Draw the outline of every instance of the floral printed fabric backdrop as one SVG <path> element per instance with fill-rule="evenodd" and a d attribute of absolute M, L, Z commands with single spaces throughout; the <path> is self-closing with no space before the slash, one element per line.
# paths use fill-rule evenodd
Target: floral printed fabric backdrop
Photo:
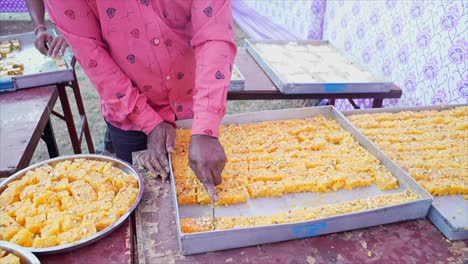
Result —
<path fill-rule="evenodd" d="M 324 39 L 329 39 L 336 47 L 352 56 L 371 72 L 382 76 L 398 85 L 404 91 L 401 100 L 384 100 L 384 106 L 412 106 L 442 104 L 468 103 L 468 44 L 467 40 L 468 28 L 467 1 L 457 0 L 412 1 L 408 0 L 402 1 L 391 0 L 383 1 L 327 1 L 323 31 Z M 341 99 L 336 105 L 341 108 L 351 108 L 350 104 Z M 359 100 L 359 106 L 371 107 L 371 100 Z"/>
<path fill-rule="evenodd" d="M 285 0 L 233 0 L 233 6 L 241 2 L 269 19 L 273 24 L 280 25 L 300 39 L 320 39 L 323 33 L 323 39 L 329 40 L 340 50 L 347 53 L 368 70 L 397 84 L 403 91 L 403 97 L 398 100 L 384 100 L 384 106 L 411 106 L 443 104 L 468 103 L 468 39 L 468 0 L 428 0 L 424 1 L 412 0 L 386 0 L 364 1 L 340 0 L 299 0 L 295 1 Z M 336 105 L 343 110 L 353 108 L 346 100 L 337 100 Z M 363 108 L 372 107 L 372 99 L 367 99 L 356 102 Z M 252 23 L 255 28 L 260 23 Z"/>

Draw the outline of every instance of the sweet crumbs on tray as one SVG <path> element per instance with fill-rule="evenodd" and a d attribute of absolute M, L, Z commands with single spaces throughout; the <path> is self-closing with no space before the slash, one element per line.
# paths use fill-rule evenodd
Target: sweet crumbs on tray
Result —
<path fill-rule="evenodd" d="M 195 218 L 184 218 L 180 219 L 181 230 L 185 233 L 202 232 L 217 230 L 225 230 L 229 229 L 251 227 L 298 222 L 311 220 L 338 215 L 368 210 L 377 208 L 387 206 L 409 202 L 419 199 L 419 195 L 412 191 L 407 190 L 402 192 L 380 195 L 364 199 L 358 199 L 350 201 L 342 202 L 338 204 L 325 205 L 316 207 L 295 208 L 288 211 L 280 211 L 272 215 L 264 216 L 225 217 L 218 217 L 213 220 L 207 217 Z"/>
<path fill-rule="evenodd" d="M 433 195 L 448 195 L 461 194 L 468 195 L 468 107 L 464 106 L 440 111 L 435 110 L 425 111 L 405 111 L 394 113 L 381 113 L 353 115 L 348 117 L 363 133 L 373 141 L 426 189 Z"/>
<path fill-rule="evenodd" d="M 398 181 L 379 161 L 356 142 L 350 133 L 344 130 L 336 121 L 320 116 L 302 120 L 269 121 L 252 124 L 239 124 L 223 125 L 220 129 L 220 140 L 225 150 L 228 160 L 222 176 L 223 182 L 217 188 L 220 198 L 219 205 L 226 205 L 246 202 L 249 198 L 264 197 L 277 197 L 288 193 L 303 192 L 326 192 L 363 187 L 375 184 L 382 190 L 386 190 L 398 188 Z M 187 129 L 182 129 L 177 132 L 176 149 L 172 159 L 175 176 L 178 200 L 181 205 L 194 204 L 209 204 L 212 200 L 188 165 L 188 148 L 191 132 Z"/>
<path fill-rule="evenodd" d="M 25 247 L 49 247 L 76 242 L 94 234 L 113 224 L 130 209 L 139 193 L 139 184 L 136 177 L 127 173 L 107 162 L 83 159 L 61 161 L 52 166 L 44 165 L 29 171 L 22 177 L 17 180 L 10 182 L 0 195 L 0 239 L 12 242 Z"/>

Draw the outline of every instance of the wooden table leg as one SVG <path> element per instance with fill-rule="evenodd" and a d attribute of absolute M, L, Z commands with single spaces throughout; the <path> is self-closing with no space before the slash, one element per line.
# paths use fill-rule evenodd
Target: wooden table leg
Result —
<path fill-rule="evenodd" d="M 59 156 L 59 152 L 56 141 L 54 133 L 51 122 L 50 118 L 46 124 L 42 133 L 41 137 L 44 141 L 46 144 L 50 158 L 54 158 Z"/>
<path fill-rule="evenodd" d="M 58 87 L 59 97 L 62 106 L 63 112 L 63 116 L 68 128 L 69 134 L 74 152 L 76 154 L 82 154 L 81 149 L 80 142 L 78 137 L 71 110 L 66 90 L 66 85 L 64 84 L 58 84 L 57 87 Z"/>
<path fill-rule="evenodd" d="M 95 153 L 95 151 L 90 131 L 89 126 L 89 125 L 85 111 L 79 87 L 75 71 L 74 73 L 75 79 L 71 82 L 71 86 L 73 90 L 78 110 L 80 116 L 82 121 L 81 125 L 80 134 L 79 132 L 80 137 L 80 139 L 83 132 L 87 143 L 89 153 Z M 81 139 L 80 141 L 80 147 L 81 145 Z"/>
<path fill-rule="evenodd" d="M 374 98 L 373 101 L 373 106 L 371 107 L 376 108 L 382 108 L 383 103 L 383 99 L 379 98 Z"/>

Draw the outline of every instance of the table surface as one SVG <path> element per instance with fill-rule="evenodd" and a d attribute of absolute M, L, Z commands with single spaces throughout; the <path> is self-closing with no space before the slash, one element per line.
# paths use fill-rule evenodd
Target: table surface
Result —
<path fill-rule="evenodd" d="M 228 94 L 228 100 L 257 100 L 280 99 L 326 99 L 349 98 L 375 98 L 379 99 L 390 98 L 400 98 L 402 94 L 402 90 L 394 84 L 389 92 L 367 93 L 343 93 L 299 94 L 284 94 L 279 91 L 262 69 L 250 55 L 245 48 L 239 47 L 235 63 L 244 77 L 245 79 L 245 87 L 243 91 L 230 91 Z"/>
<path fill-rule="evenodd" d="M 397 223 L 309 238 L 222 251 L 188 256 L 184 256 L 179 253 L 175 220 L 169 183 L 163 183 L 158 179 L 145 177 L 145 192 L 135 214 L 138 257 L 139 264 L 146 263 L 429 263 L 446 262 L 461 263 L 468 258 L 468 241 L 460 241 L 450 242 L 426 219 L 422 219 Z"/>
<path fill-rule="evenodd" d="M 11 93 L 0 93 L 0 177 L 5 177 L 13 173 L 18 170 L 28 166 L 41 136 L 42 132 L 48 121 L 53 108 L 58 96 L 57 88 L 54 86 L 47 86 L 38 88 L 26 89 Z"/>

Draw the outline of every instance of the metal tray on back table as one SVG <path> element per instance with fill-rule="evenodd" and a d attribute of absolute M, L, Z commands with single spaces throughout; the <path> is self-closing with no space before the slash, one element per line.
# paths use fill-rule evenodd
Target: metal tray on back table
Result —
<path fill-rule="evenodd" d="M 384 80 L 381 76 L 372 77 L 372 81 L 354 80 L 353 82 L 352 78 L 345 82 L 338 82 L 316 81 L 312 80 L 308 81 L 289 81 L 283 78 L 280 72 L 264 58 L 259 50 L 254 46 L 257 44 L 267 44 L 286 45 L 290 43 L 297 43 L 298 45 L 327 46 L 331 48 L 335 51 L 334 55 L 344 58 L 348 61 L 347 65 L 334 65 L 333 68 L 347 67 L 348 65 L 356 66 L 363 72 L 362 67 L 347 57 L 337 51 L 329 41 L 287 41 L 269 40 L 255 41 L 246 39 L 245 44 L 248 51 L 282 93 L 289 94 L 299 94 L 338 93 L 360 93 L 383 92 L 387 92 L 391 90 L 392 83 Z M 293 61 L 294 64 L 301 64 L 297 61 Z M 287 60 L 292 58 L 283 58 Z M 321 73 L 313 73 L 317 75 Z M 347 75 L 353 76 L 351 73 Z"/>
<path fill-rule="evenodd" d="M 245 80 L 244 76 L 242 74 L 236 65 L 234 63 L 232 71 L 232 75 L 230 83 L 230 87 L 229 91 L 240 91 L 244 90 Z"/>
<path fill-rule="evenodd" d="M 126 173 L 135 176 L 139 185 L 139 192 L 137 197 L 128 211 L 124 214 L 113 224 L 95 234 L 78 241 L 72 243 L 51 247 L 44 248 L 24 247 L 28 250 L 34 253 L 41 254 L 53 254 L 62 253 L 78 249 L 93 243 L 103 238 L 111 233 L 119 227 L 130 215 L 137 206 L 143 194 L 144 186 L 143 178 L 141 176 L 132 166 L 125 162 L 118 159 L 101 155 L 85 154 L 76 154 L 78 155 L 63 156 L 41 162 L 30 166 L 22 170 L 17 172 L 0 183 L 0 193 L 2 193 L 9 183 L 18 179 L 21 179 L 26 173 L 28 171 L 44 165 L 52 165 L 65 160 L 84 159 L 102 161 L 111 163 L 115 167 L 119 168 Z"/>
<path fill-rule="evenodd" d="M 400 186 L 398 189 L 384 192 L 380 190 L 375 186 L 350 190 L 340 190 L 333 194 L 303 193 L 288 194 L 278 198 L 260 198 L 250 199 L 247 203 L 215 208 L 215 217 L 232 216 L 242 216 L 269 215 L 281 210 L 287 210 L 297 207 L 313 207 L 325 204 L 334 204 L 343 201 L 364 198 L 386 193 L 391 193 L 411 189 L 421 196 L 418 200 L 401 204 L 388 206 L 370 210 L 302 222 L 216 231 L 193 233 L 182 233 L 180 226 L 180 218 L 195 217 L 206 217 L 211 215 L 211 206 L 197 205 L 179 206 L 176 193 L 175 180 L 171 165 L 171 186 L 176 218 L 179 246 L 182 254 L 186 255 L 248 246 L 321 235 L 389 223 L 425 217 L 429 209 L 432 199 L 429 193 L 420 186 L 406 173 L 355 128 L 350 123 L 338 110 L 331 106 L 270 111 L 226 116 L 223 120 L 223 124 L 253 123 L 272 120 L 304 119 L 320 115 L 336 120 L 344 129 L 350 132 L 359 143 L 373 155 L 398 178 Z M 191 128 L 191 120 L 178 121 L 179 128 Z"/>
<path fill-rule="evenodd" d="M 433 202 L 429 212 L 428 217 L 439 230 L 450 240 L 459 240 L 468 239 L 468 200 L 464 199 L 462 195 L 452 195 L 450 196 L 436 196 L 433 198 Z M 406 107 L 402 108 L 384 109 L 373 109 L 346 111 L 342 113 L 346 116 L 370 113 L 395 113 L 405 111 L 417 111 L 436 110 L 441 111 L 461 106 L 468 106 L 466 105 L 440 105 L 438 106 Z"/>
<path fill-rule="evenodd" d="M 12 35 L 0 36 L 0 42 L 18 39 L 21 45 L 21 50 L 14 52 L 16 59 L 13 61 L 25 64 L 24 65 L 24 74 L 19 76 L 4 77 L 0 77 L 0 83 L 1 85 L 0 92 L 14 91 L 18 89 L 28 88 L 66 82 L 74 80 L 74 74 L 68 58 L 72 56 L 69 48 L 64 56 L 65 67 L 59 68 L 52 59 L 43 55 L 38 51 L 36 49 L 34 45 L 35 36 L 33 32 Z M 57 36 L 56 32 L 53 29 L 48 31 L 55 37 Z"/>

